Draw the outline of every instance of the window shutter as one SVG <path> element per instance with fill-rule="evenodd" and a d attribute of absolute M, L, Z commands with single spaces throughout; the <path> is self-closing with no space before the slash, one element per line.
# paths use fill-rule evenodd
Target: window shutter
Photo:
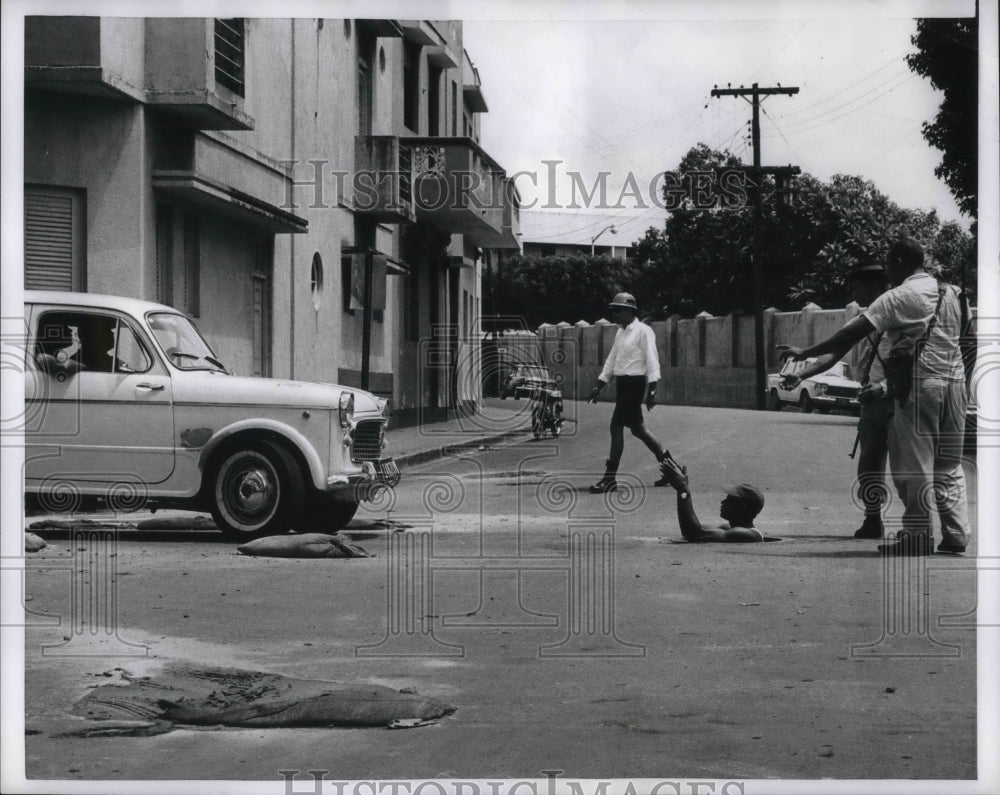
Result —
<path fill-rule="evenodd" d="M 74 264 L 80 253 L 74 248 L 74 197 L 68 193 L 26 191 L 24 212 L 25 224 L 25 264 L 24 285 L 26 289 L 70 291 L 74 289 Z"/>

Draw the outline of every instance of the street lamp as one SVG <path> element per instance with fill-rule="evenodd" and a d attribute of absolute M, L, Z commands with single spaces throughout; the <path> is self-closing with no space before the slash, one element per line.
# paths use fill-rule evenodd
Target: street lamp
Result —
<path fill-rule="evenodd" d="M 613 234 L 617 234 L 617 230 L 614 224 L 610 224 L 599 231 L 591 240 L 591 255 L 593 256 L 595 252 L 595 247 L 594 245 L 596 241 L 604 232 L 609 231 Z"/>

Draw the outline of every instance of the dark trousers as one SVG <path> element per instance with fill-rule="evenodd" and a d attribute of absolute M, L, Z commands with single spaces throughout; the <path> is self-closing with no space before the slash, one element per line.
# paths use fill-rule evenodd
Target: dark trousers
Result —
<path fill-rule="evenodd" d="M 889 432 L 894 411 L 894 403 L 892 399 L 885 398 L 879 400 L 862 403 L 858 429 L 859 439 L 859 450 L 857 466 L 857 477 L 858 495 L 865 508 L 865 515 L 879 515 L 888 496 L 885 471 L 888 454 Z"/>

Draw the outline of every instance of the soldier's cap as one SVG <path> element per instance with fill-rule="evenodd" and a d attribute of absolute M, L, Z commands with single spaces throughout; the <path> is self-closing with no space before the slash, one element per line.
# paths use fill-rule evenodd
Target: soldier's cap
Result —
<path fill-rule="evenodd" d="M 628 308 L 633 310 L 637 310 L 637 303 L 635 297 L 631 294 L 624 292 L 622 292 L 615 295 L 609 305 L 611 307 L 617 307 Z"/>
<path fill-rule="evenodd" d="M 764 505 L 764 497 L 762 491 L 757 487 L 751 484 L 746 483 L 724 486 L 725 493 L 732 497 L 741 501 L 750 508 L 754 509 L 754 516 L 761 511 Z"/>

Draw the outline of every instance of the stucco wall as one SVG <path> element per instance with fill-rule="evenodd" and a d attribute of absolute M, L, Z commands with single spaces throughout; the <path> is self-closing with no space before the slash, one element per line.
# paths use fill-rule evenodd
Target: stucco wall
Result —
<path fill-rule="evenodd" d="M 151 198 L 148 182 L 140 177 L 147 172 L 144 117 L 141 105 L 90 98 L 28 94 L 25 101 L 25 183 L 82 189 L 86 193 L 87 227 L 86 253 L 88 291 L 154 299 L 143 257 L 147 250 L 145 232 Z M 79 151 L 87 151 L 87 157 L 76 156 Z"/>

